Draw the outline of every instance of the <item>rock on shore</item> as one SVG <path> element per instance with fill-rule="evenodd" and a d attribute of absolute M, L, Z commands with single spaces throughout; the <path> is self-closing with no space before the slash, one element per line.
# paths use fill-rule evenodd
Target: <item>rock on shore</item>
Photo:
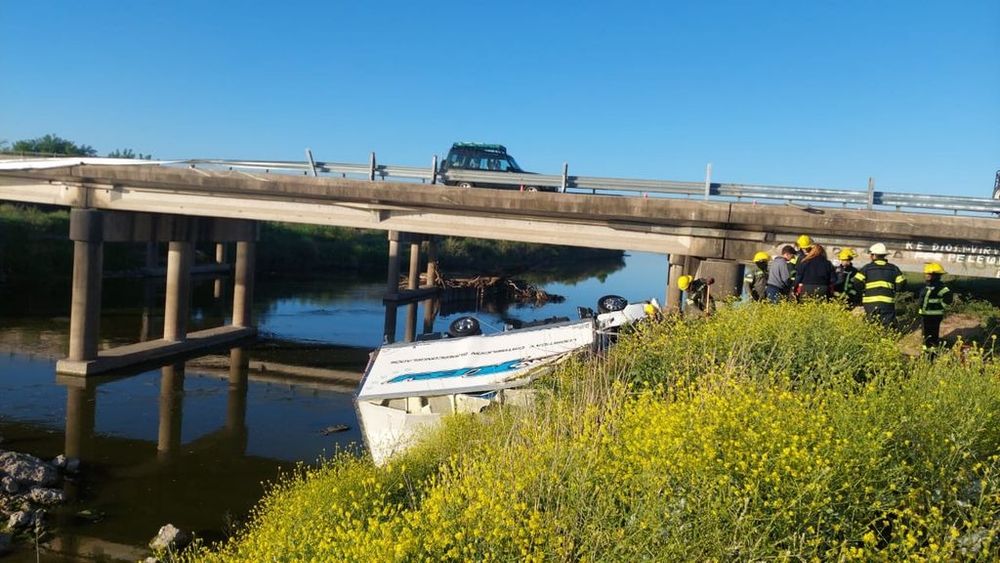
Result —
<path fill-rule="evenodd" d="M 0 450 L 0 554 L 9 549 L 15 535 L 40 525 L 43 521 L 46 508 L 65 502 L 65 493 L 58 487 L 62 480 L 62 472 L 78 468 L 79 460 L 69 460 L 62 456 L 50 463 L 30 455 L 16 452 Z"/>

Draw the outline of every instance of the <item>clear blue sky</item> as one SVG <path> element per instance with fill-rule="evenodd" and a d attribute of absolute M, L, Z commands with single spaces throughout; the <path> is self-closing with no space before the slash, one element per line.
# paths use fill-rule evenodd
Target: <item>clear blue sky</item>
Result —
<path fill-rule="evenodd" d="M 698 180 L 712 161 L 716 181 L 861 188 L 872 175 L 881 189 L 986 196 L 1000 162 L 1000 3 L 996 0 L 944 2 L 879 1 L 639 2 L 288 2 L 256 5 L 248 2 L 31 2 L 0 0 L 0 140 L 12 141 L 54 133 L 105 152 L 126 147 L 162 158 L 194 157 L 304 159 L 303 149 L 310 146 L 319 160 L 364 162 L 373 149 L 383 163 L 424 165 L 458 139 L 502 143 L 530 170 L 557 173 L 566 160 L 575 174 Z"/>

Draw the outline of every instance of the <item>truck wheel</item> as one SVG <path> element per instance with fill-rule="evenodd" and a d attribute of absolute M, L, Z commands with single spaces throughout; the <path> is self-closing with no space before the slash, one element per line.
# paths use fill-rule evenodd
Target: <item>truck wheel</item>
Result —
<path fill-rule="evenodd" d="M 606 295 L 599 298 L 597 304 L 599 313 L 604 313 L 620 311 L 624 309 L 628 305 L 628 301 L 623 297 L 616 295 Z"/>
<path fill-rule="evenodd" d="M 480 325 L 476 318 L 467 316 L 464 316 L 457 319 L 450 324 L 447 332 L 450 337 L 459 337 L 483 334 L 482 333 Z"/>
<path fill-rule="evenodd" d="M 472 183 L 468 182 L 461 182 L 457 184 L 457 187 L 462 188 L 470 188 L 474 187 Z"/>

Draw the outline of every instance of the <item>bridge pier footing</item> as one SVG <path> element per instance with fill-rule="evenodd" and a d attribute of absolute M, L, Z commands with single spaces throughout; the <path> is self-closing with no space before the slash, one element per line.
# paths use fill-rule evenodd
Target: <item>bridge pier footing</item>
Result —
<path fill-rule="evenodd" d="M 257 227 L 254 221 L 219 219 L 205 220 L 191 217 L 124 213 L 75 208 L 70 213 L 70 238 L 74 243 L 74 267 L 68 356 L 56 363 L 57 374 L 87 376 L 147 363 L 169 360 L 178 356 L 241 340 L 255 334 L 251 315 L 254 262 Z M 103 246 L 105 242 L 149 242 L 150 256 L 154 257 L 158 242 L 168 242 L 166 290 L 162 339 L 149 341 L 149 310 L 144 311 L 138 343 L 99 351 L 99 331 L 103 269 Z M 191 285 L 190 277 L 194 255 L 194 244 L 200 233 L 211 233 L 215 240 L 237 241 L 237 251 L 232 324 L 188 334 Z"/>

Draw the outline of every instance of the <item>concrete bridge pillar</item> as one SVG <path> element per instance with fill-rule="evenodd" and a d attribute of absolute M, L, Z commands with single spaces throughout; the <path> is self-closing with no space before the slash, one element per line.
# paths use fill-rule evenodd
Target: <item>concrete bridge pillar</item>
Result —
<path fill-rule="evenodd" d="M 166 292 L 163 336 L 164 340 L 175 342 L 185 341 L 187 334 L 187 324 L 189 315 L 190 289 L 191 282 L 190 273 L 191 264 L 193 259 L 193 246 L 191 242 L 185 241 L 171 241 L 168 248 Z"/>
<path fill-rule="evenodd" d="M 417 312 L 418 304 L 414 302 L 407 305 L 407 313 L 404 340 L 406 342 L 413 342 L 416 337 L 417 318 L 418 318 Z"/>
<path fill-rule="evenodd" d="M 415 242 L 411 242 L 410 246 L 409 265 L 407 285 L 407 289 L 414 290 L 419 287 L 419 275 L 420 263 L 421 243 L 417 241 Z"/>
<path fill-rule="evenodd" d="M 743 264 L 735 261 L 708 259 L 698 265 L 696 277 L 703 278 L 714 278 L 715 282 L 711 289 L 712 296 L 718 301 L 733 296 L 740 296 L 742 288 Z"/>
<path fill-rule="evenodd" d="M 215 263 L 220 266 L 227 263 L 227 246 L 223 243 L 216 243 L 215 248 Z M 222 298 L 222 287 L 223 281 L 221 277 L 214 279 L 213 296 L 216 300 Z"/>
<path fill-rule="evenodd" d="M 407 290 L 416 290 L 419 286 L 420 254 L 422 245 L 420 241 L 415 241 L 410 243 L 409 267 L 408 273 L 407 286 Z M 413 302 L 408 305 L 404 338 L 404 342 L 413 342 L 416 336 L 417 314 L 417 303 Z"/>
<path fill-rule="evenodd" d="M 100 211 L 89 209 L 72 209 L 70 215 L 70 239 L 74 241 L 74 258 L 68 359 L 72 361 L 88 361 L 97 359 L 103 271 L 103 217 Z"/>
<path fill-rule="evenodd" d="M 233 308 L 232 321 L 233 326 L 246 328 L 253 326 L 252 310 L 256 244 L 252 241 L 238 241 L 236 245 L 236 254 L 234 274 Z"/>
<path fill-rule="evenodd" d="M 681 302 L 681 291 L 677 286 L 677 279 L 684 274 L 686 256 L 680 255 L 669 255 L 668 260 L 669 264 L 668 269 L 665 308 L 669 311 L 679 311 Z"/>
<path fill-rule="evenodd" d="M 397 315 L 398 307 L 395 301 L 385 302 L 385 310 L 386 308 L 384 323 L 383 339 L 384 343 L 394 343 L 397 327 Z"/>
<path fill-rule="evenodd" d="M 425 334 L 433 332 L 433 327 L 436 316 L 436 311 L 439 300 L 435 298 L 423 300 L 424 313 L 423 324 L 423 333 Z"/>
<path fill-rule="evenodd" d="M 436 237 L 431 236 L 427 240 L 427 266 L 426 270 L 427 286 L 435 286 L 438 274 L 438 269 L 437 242 Z"/>
<path fill-rule="evenodd" d="M 397 294 L 399 291 L 399 274 L 400 268 L 399 245 L 399 233 L 396 231 L 388 231 L 388 264 L 386 294 Z"/>
<path fill-rule="evenodd" d="M 185 375 L 183 362 L 166 366 L 161 369 L 159 405 L 159 418 L 157 456 L 160 460 L 167 460 L 179 450 L 181 443 L 182 411 L 184 379 Z"/>

